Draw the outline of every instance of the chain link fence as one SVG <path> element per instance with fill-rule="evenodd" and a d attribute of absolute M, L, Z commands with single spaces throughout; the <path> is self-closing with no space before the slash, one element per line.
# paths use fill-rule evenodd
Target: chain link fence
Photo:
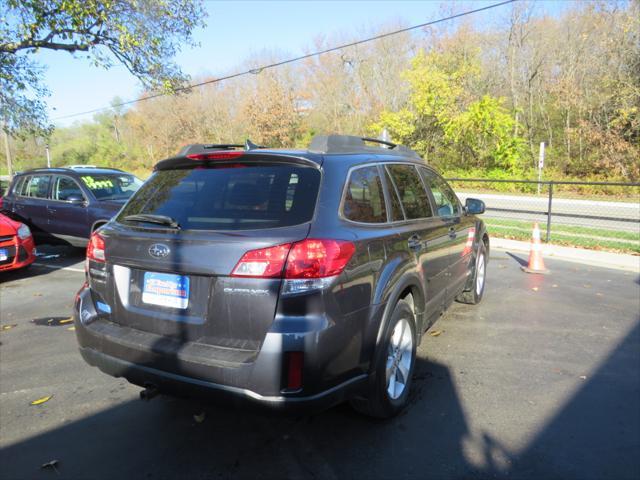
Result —
<path fill-rule="evenodd" d="M 640 183 L 575 182 L 565 181 L 501 180 L 450 178 L 449 181 L 462 201 L 470 197 L 482 199 L 486 205 L 486 212 L 483 217 L 491 233 L 497 236 L 519 239 L 529 239 L 533 222 L 539 223 L 543 240 L 549 242 L 601 249 L 619 250 L 640 253 Z"/>
<path fill-rule="evenodd" d="M 8 187 L 10 183 L 10 178 L 11 177 L 2 175 L 1 177 L 0 175 L 0 197 L 4 196 Z"/>

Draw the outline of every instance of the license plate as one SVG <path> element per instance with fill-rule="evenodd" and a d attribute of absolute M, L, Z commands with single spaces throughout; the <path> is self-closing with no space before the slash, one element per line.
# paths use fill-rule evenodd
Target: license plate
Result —
<path fill-rule="evenodd" d="M 8 253 L 7 249 L 0 249 L 0 261 L 6 261 L 8 258 Z"/>
<path fill-rule="evenodd" d="M 180 275 L 146 272 L 144 275 L 144 282 L 142 296 L 142 302 L 149 304 L 181 309 L 186 309 L 188 305 L 189 293 L 189 277 Z"/>

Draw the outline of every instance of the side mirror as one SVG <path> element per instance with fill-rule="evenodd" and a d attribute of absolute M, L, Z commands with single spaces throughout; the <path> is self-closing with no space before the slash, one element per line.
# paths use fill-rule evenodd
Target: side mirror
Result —
<path fill-rule="evenodd" d="M 465 202 L 465 209 L 467 213 L 472 215 L 481 214 L 485 212 L 485 204 L 482 200 L 471 198 L 467 198 Z"/>
<path fill-rule="evenodd" d="M 85 201 L 82 195 L 74 194 L 72 194 L 68 196 L 66 200 L 70 203 L 76 205 L 80 205 L 85 203 Z"/>

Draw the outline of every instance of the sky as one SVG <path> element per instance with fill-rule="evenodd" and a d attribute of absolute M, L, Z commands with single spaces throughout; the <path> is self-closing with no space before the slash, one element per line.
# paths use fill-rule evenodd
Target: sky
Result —
<path fill-rule="evenodd" d="M 265 49 L 278 52 L 278 57 L 286 58 L 304 53 L 313 46 L 313 40 L 319 36 L 343 33 L 359 38 L 368 37 L 376 27 L 400 21 L 409 26 L 447 16 L 441 1 L 361 1 L 204 1 L 208 13 L 207 28 L 196 30 L 195 38 L 201 46 L 182 51 L 175 59 L 184 72 L 194 77 L 235 71 L 243 61 Z M 63 119 L 59 118 L 109 105 L 116 96 L 124 101 L 136 98 L 141 93 L 141 84 L 120 64 L 108 70 L 94 67 L 87 59 L 64 52 L 40 51 L 36 57 L 45 66 L 44 79 L 52 94 L 47 100 L 50 117 L 57 126 L 67 126 L 75 121 L 91 119 L 91 115 Z M 479 26 L 509 18 L 510 5 L 469 16 Z M 558 0 L 538 2 L 540 11 L 555 14 L 567 6 L 566 2 Z M 455 3 L 456 9 L 469 10 L 500 2 L 475 0 Z"/>

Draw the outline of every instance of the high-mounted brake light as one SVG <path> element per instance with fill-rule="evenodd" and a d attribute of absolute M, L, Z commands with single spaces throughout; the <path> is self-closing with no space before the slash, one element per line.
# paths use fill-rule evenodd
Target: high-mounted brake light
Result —
<path fill-rule="evenodd" d="M 192 154 L 186 155 L 186 159 L 187 158 L 194 160 L 226 160 L 238 158 L 245 153 L 242 151 L 215 151 L 213 152 L 204 153 L 198 154 Z"/>
<path fill-rule="evenodd" d="M 87 260 L 89 260 L 100 263 L 104 263 L 106 259 L 105 254 L 105 244 L 104 239 L 98 232 L 94 232 L 91 236 L 89 242 L 87 246 L 87 251 L 86 256 Z"/>

